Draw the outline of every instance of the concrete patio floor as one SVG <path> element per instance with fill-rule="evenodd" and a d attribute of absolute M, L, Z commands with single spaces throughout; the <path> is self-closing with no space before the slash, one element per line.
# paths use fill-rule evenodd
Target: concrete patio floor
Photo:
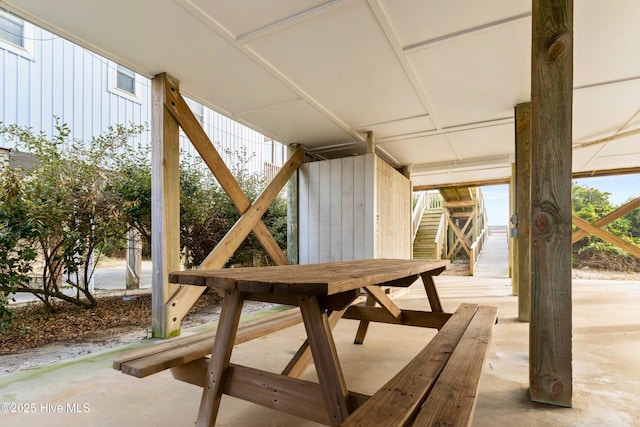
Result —
<path fill-rule="evenodd" d="M 516 320 L 517 306 L 516 297 L 511 296 L 511 280 L 502 278 L 446 276 L 435 278 L 445 310 L 453 312 L 462 301 L 498 306 L 499 323 L 495 327 L 488 357 L 484 367 L 473 426 L 640 426 L 640 315 L 640 283 L 636 281 L 573 280 L 573 347 L 574 396 L 572 409 L 551 407 L 529 402 L 527 390 L 528 378 L 528 324 Z M 168 371 L 143 379 L 134 378 L 111 369 L 111 361 L 115 355 L 133 346 L 118 349 L 0 377 L 0 426 L 194 426 L 201 393 L 200 388 L 174 380 Z M 364 346 L 351 344 L 358 324 L 354 321 L 342 320 L 335 330 L 335 338 L 348 387 L 354 391 L 371 394 L 413 357 L 436 332 L 430 330 L 379 324 L 372 324 Z M 303 339 L 302 326 L 298 326 L 237 346 L 231 359 L 235 362 L 278 372 L 284 367 Z M 317 424 L 224 396 L 217 426 L 313 426 Z M 397 299 L 400 307 L 417 309 L 426 307 L 427 302 L 421 285 L 413 285 L 408 293 Z M 306 379 L 315 378 L 312 365 L 306 372 Z"/>

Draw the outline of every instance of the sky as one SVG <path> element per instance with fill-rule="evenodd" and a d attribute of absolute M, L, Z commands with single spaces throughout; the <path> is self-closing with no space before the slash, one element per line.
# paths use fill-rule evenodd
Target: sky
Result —
<path fill-rule="evenodd" d="M 640 196 L 640 175 L 625 175 L 579 179 L 573 181 L 579 185 L 586 186 L 610 193 L 609 199 L 614 206 L 618 206 L 633 198 Z M 482 187 L 488 218 L 488 225 L 504 225 L 508 224 L 509 216 L 509 185 L 498 185 L 496 186 L 488 186 Z"/>

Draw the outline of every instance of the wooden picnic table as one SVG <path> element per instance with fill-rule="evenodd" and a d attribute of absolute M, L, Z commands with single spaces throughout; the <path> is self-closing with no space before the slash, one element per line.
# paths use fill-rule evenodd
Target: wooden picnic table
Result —
<path fill-rule="evenodd" d="M 368 397 L 348 391 L 338 358 L 331 329 L 341 317 L 361 320 L 355 342 L 363 343 L 368 323 L 374 321 L 441 329 L 451 315 L 443 311 L 432 277 L 441 273 L 450 261 L 377 259 L 319 264 L 211 270 L 192 270 L 169 273 L 169 281 L 173 283 L 208 286 L 224 293 L 221 314 L 208 368 L 197 371 L 206 376 L 197 421 L 197 426 L 214 426 L 222 394 L 227 394 L 329 425 L 338 425 Z M 281 375 L 229 363 L 237 331 L 243 300 L 265 301 L 299 306 L 308 338 Z M 431 310 L 420 311 L 399 309 L 381 287 L 407 287 L 422 277 Z M 296 378 L 310 360 L 311 353 L 320 383 L 314 383 Z M 361 288 L 366 292 L 366 303 L 352 304 L 361 294 Z"/>

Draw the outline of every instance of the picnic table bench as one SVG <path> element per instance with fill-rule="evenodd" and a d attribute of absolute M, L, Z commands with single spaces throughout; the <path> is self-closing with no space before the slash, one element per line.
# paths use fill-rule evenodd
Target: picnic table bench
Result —
<path fill-rule="evenodd" d="M 402 260 L 366 260 L 325 264 L 174 272 L 170 274 L 170 282 L 211 287 L 224 292 L 223 305 L 217 331 L 174 339 L 145 349 L 137 349 L 119 356 L 113 366 L 125 373 L 141 377 L 169 368 L 177 379 L 201 386 L 203 390 L 197 425 L 214 425 L 222 393 L 328 425 L 432 425 L 429 417 L 454 420 L 451 425 L 467 425 L 472 416 L 479 379 L 496 315 L 495 308 L 464 303 L 453 315 L 443 311 L 432 277 L 444 270 L 448 261 Z M 342 317 L 361 321 L 354 342 L 360 344 L 364 341 L 368 325 L 371 321 L 439 329 L 438 333 L 416 357 L 372 397 L 348 390 L 333 340 L 332 329 Z M 230 356 L 234 344 L 290 326 L 302 320 L 308 338 L 280 375 L 230 363 Z M 407 287 L 422 277 L 431 310 L 417 311 L 398 308 L 380 286 Z M 243 300 L 265 301 L 299 306 L 272 317 L 238 325 Z M 298 379 L 312 360 L 318 374 L 318 383 Z M 366 300 L 355 305 L 362 288 L 366 293 Z"/>

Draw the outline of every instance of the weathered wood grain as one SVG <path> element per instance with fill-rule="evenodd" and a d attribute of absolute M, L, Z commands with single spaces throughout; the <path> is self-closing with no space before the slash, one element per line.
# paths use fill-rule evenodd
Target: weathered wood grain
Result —
<path fill-rule="evenodd" d="M 423 405 L 412 425 L 425 427 L 438 426 L 470 426 L 475 407 L 480 378 L 490 341 L 492 328 L 496 320 L 496 307 L 480 306 L 472 319 Z"/>
<path fill-rule="evenodd" d="M 126 374 L 141 378 L 181 364 L 185 364 L 210 354 L 217 331 L 208 331 L 187 336 L 175 338 L 156 344 L 123 353 L 113 360 L 113 368 Z M 301 322 L 302 318 L 298 308 L 294 308 L 248 322 L 241 322 L 234 343 L 236 345 L 274 332 L 292 326 Z"/>
<path fill-rule="evenodd" d="M 531 306 L 530 343 L 530 396 L 533 401 L 563 406 L 571 406 L 572 388 L 572 359 L 571 242 L 572 110 L 573 80 L 573 0 L 533 0 L 532 13 L 531 156 L 532 160 L 531 177 Z"/>
<path fill-rule="evenodd" d="M 167 282 L 167 273 L 180 267 L 179 204 L 180 200 L 179 177 L 179 128 L 177 123 L 164 106 L 166 85 L 178 86 L 179 82 L 162 73 L 152 79 L 152 162 L 153 166 L 152 187 L 152 207 L 151 211 L 153 227 L 152 232 L 152 250 L 154 257 L 152 305 L 153 333 L 154 337 L 167 337 L 180 328 L 178 323 L 171 324 L 172 315 L 167 313 L 166 304 L 177 291 L 178 287 Z"/>
<path fill-rule="evenodd" d="M 225 379 L 236 335 L 243 302 L 243 294 L 236 290 L 226 290 L 217 332 L 213 347 L 205 381 L 206 387 L 204 387 L 196 423 L 196 427 L 214 427 L 224 387 Z"/>
<path fill-rule="evenodd" d="M 389 381 L 362 406 L 352 413 L 342 426 L 346 427 L 361 426 L 405 426 L 411 421 L 417 411 L 445 366 L 478 308 L 475 304 L 462 304 L 440 331 L 414 359 Z"/>
<path fill-rule="evenodd" d="M 350 403 L 348 397 L 348 390 L 344 378 L 331 332 L 331 329 L 326 312 L 322 310 L 316 296 L 298 296 L 298 302 L 302 315 L 319 381 L 330 425 L 337 426 L 350 414 Z"/>
<path fill-rule="evenodd" d="M 531 205 L 531 183 L 530 179 L 531 161 L 531 103 L 525 103 L 516 105 L 516 174 L 515 178 L 516 186 L 515 199 L 517 219 L 517 236 L 516 240 L 517 250 L 517 266 L 514 270 L 513 280 L 518 288 L 518 317 L 520 321 L 529 321 L 531 304 L 530 293 L 531 289 L 530 284 L 530 227 Z"/>
<path fill-rule="evenodd" d="M 415 260 L 373 259 L 332 263 L 240 268 L 232 269 L 177 271 L 169 274 L 170 282 L 187 281 L 194 284 L 202 284 L 201 276 L 206 286 L 223 289 L 237 287 L 240 291 L 253 292 L 259 289 L 263 292 L 271 292 L 282 295 L 329 295 L 378 284 L 408 286 L 412 281 L 402 279 L 422 274 L 437 274 L 449 264 L 448 260 L 429 261 L 425 260 Z"/>

